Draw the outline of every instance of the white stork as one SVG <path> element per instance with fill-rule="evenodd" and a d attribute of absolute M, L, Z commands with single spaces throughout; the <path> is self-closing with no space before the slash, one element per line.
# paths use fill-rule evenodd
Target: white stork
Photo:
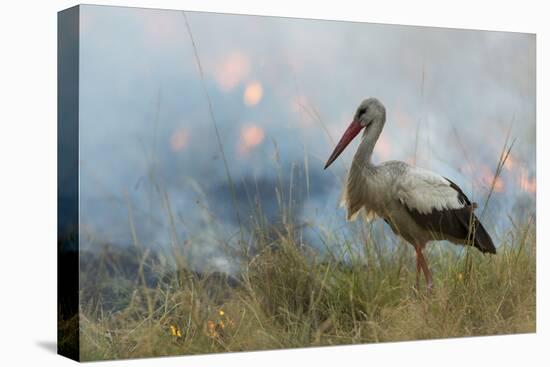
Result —
<path fill-rule="evenodd" d="M 361 142 L 353 159 L 343 192 L 341 205 L 346 208 L 348 220 L 353 220 L 362 209 L 368 218 L 381 217 L 388 223 L 394 233 L 413 245 L 416 251 L 416 282 L 418 290 L 421 269 L 424 274 L 428 290 L 432 288 L 432 276 L 422 252 L 428 242 L 432 240 L 447 240 L 458 244 L 472 245 L 484 253 L 497 253 L 491 238 L 474 213 L 477 203 L 472 203 L 460 188 L 450 180 L 438 174 L 398 161 L 388 161 L 376 166 L 371 160 L 375 144 L 383 129 L 386 119 L 385 107 L 375 98 L 368 98 L 359 105 L 352 121 L 326 163 L 325 170 L 341 154 L 346 147 L 361 130 L 365 129 Z"/>

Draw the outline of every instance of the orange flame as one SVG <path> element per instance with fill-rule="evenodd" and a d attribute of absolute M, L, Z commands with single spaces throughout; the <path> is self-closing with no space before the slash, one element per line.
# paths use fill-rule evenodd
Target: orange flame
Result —
<path fill-rule="evenodd" d="M 507 158 L 504 163 L 504 167 L 506 170 L 511 171 L 514 167 L 516 165 L 516 161 L 515 160 L 510 153 L 507 157 Z"/>
<path fill-rule="evenodd" d="M 250 60 L 246 55 L 238 51 L 234 51 L 224 58 L 220 64 L 215 68 L 215 78 L 221 90 L 225 92 L 229 92 L 241 83 L 248 75 L 250 71 Z"/>
<path fill-rule="evenodd" d="M 504 191 L 504 183 L 501 177 L 497 177 L 494 183 L 493 191 L 495 192 L 499 192 L 499 193 Z M 491 183 L 492 185 L 492 182 Z"/>
<path fill-rule="evenodd" d="M 527 169 L 523 168 L 522 167 L 519 179 L 520 190 L 521 189 L 526 192 L 531 193 L 535 193 L 536 191 L 536 180 L 534 176 L 531 180 L 529 176 Z"/>
<path fill-rule="evenodd" d="M 486 166 L 480 166 L 479 170 L 481 177 L 481 183 L 489 189 L 492 187 L 494 181 L 493 191 L 499 193 L 504 191 L 504 180 L 500 177 L 495 177 L 493 172 Z"/>
<path fill-rule="evenodd" d="M 261 83 L 257 81 L 254 81 L 247 84 L 244 93 L 243 98 L 245 105 L 250 106 L 254 106 L 259 103 L 263 96 L 263 89 Z"/>
<path fill-rule="evenodd" d="M 173 152 L 178 152 L 184 149 L 186 146 L 189 140 L 189 133 L 187 130 L 183 129 L 178 129 L 171 134 L 170 139 L 170 147 Z"/>
<path fill-rule="evenodd" d="M 239 152 L 242 154 L 246 154 L 250 152 L 253 148 L 262 143 L 263 139 L 264 141 L 265 134 L 264 130 L 260 127 L 254 124 L 250 124 L 245 126 L 241 129 L 241 137 L 239 145 Z"/>

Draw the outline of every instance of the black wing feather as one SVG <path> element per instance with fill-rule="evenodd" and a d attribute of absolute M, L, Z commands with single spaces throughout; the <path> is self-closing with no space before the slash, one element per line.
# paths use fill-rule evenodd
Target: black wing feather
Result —
<path fill-rule="evenodd" d="M 474 246 L 484 253 L 496 253 L 496 249 L 490 236 L 474 213 L 476 205 L 471 203 L 467 196 L 464 193 L 455 183 L 447 179 L 452 187 L 457 193 L 459 201 L 465 206 L 458 209 L 432 210 L 432 213 L 423 214 L 414 209 L 406 207 L 413 220 L 421 227 L 428 230 L 434 234 L 434 239 L 446 239 L 453 238 Z"/>

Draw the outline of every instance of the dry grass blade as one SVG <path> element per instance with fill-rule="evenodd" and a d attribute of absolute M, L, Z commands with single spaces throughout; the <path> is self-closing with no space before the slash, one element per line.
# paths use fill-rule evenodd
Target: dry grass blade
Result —
<path fill-rule="evenodd" d="M 188 19 L 185 11 L 182 12 L 191 42 L 195 59 L 199 73 L 202 89 L 207 100 L 209 113 L 214 128 L 218 146 L 224 165 L 226 175 L 231 191 L 234 208 L 241 234 L 241 244 L 244 244 L 244 236 L 241 219 L 237 203 L 235 188 L 229 168 L 227 160 L 217 124 L 211 99 L 206 86 L 204 78 L 204 74 L 198 51 Z"/>

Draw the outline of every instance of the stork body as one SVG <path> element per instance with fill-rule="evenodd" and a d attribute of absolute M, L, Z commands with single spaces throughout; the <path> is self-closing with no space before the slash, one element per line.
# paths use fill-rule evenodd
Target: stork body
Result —
<path fill-rule="evenodd" d="M 421 270 L 425 275 L 427 287 L 432 288 L 432 276 L 422 252 L 428 242 L 434 240 L 447 240 L 457 244 L 468 244 L 474 246 L 483 252 L 495 253 L 496 249 L 489 235 L 473 212 L 476 207 L 458 186 L 448 179 L 433 172 L 398 161 L 389 161 L 376 166 L 372 161 L 372 153 L 386 121 L 385 107 L 375 98 L 370 98 L 363 101 L 358 108 L 352 122 L 327 162 L 325 169 L 333 162 L 355 136 L 364 128 L 362 140 L 353 159 L 343 192 L 341 205 L 347 209 L 348 220 L 352 220 L 363 210 L 368 218 L 382 217 L 394 232 L 415 247 L 417 261 L 416 272 L 417 288 Z"/>

